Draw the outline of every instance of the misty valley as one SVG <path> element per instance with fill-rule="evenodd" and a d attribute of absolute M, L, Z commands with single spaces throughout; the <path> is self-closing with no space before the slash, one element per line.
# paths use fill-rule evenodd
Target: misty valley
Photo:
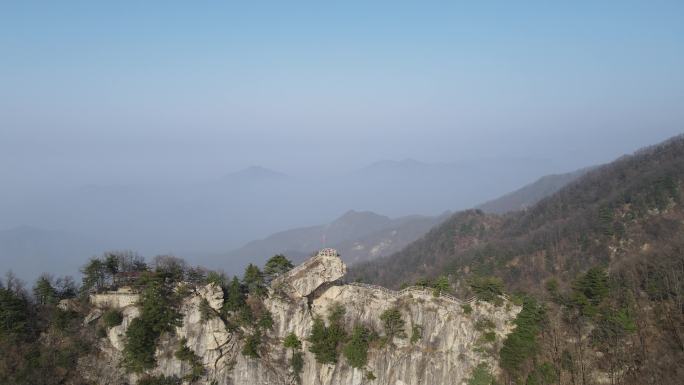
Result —
<path fill-rule="evenodd" d="M 526 1 L 173 1 L 71 1 L 7 0 L 0 2 L 0 385 L 684 385 L 684 0 Z"/>
<path fill-rule="evenodd" d="M 684 284 L 682 186 L 684 175 L 684 137 L 679 136 L 610 163 L 569 174 L 549 176 L 472 209 L 435 217 L 413 216 L 392 219 L 370 212 L 350 211 L 329 224 L 288 230 L 248 244 L 227 260 L 248 262 L 241 275 L 205 268 L 175 256 L 160 255 L 148 260 L 133 251 L 109 251 L 83 262 L 78 274 L 62 276 L 44 273 L 29 286 L 9 271 L 0 288 L 0 341 L 3 353 L 0 375 L 11 383 L 184 384 L 368 384 L 524 383 L 531 384 L 640 383 L 645 376 L 659 384 L 679 382 L 678 366 L 684 354 L 682 338 Z M 336 248 L 319 248 L 322 237 Z"/>

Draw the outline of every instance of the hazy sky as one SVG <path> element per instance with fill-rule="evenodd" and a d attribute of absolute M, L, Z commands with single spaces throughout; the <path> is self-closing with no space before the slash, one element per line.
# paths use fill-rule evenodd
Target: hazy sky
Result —
<path fill-rule="evenodd" d="M 9 1 L 0 2 L 0 179 L 4 190 L 91 183 L 123 183 L 157 179 L 209 179 L 255 163 L 290 173 L 341 171 L 381 159 L 413 158 L 435 162 L 483 158 L 532 158 L 557 162 L 560 171 L 604 161 L 684 131 L 684 1 L 589 1 L 555 2 L 359 1 L 323 2 L 273 1 L 218 2 L 208 1 Z"/>

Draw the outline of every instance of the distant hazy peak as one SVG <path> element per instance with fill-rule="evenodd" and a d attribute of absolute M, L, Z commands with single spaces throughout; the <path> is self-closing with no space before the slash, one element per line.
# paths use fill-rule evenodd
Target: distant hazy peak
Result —
<path fill-rule="evenodd" d="M 348 211 L 341 216 L 334 220 L 332 223 L 336 223 L 345 222 L 345 223 L 352 222 L 356 222 L 364 220 L 380 220 L 387 221 L 391 220 L 389 217 L 375 213 L 371 211 L 357 211 L 352 209 Z"/>

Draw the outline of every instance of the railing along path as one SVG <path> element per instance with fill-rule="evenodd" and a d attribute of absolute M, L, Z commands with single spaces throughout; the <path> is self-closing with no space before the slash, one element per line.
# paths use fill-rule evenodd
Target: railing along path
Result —
<path fill-rule="evenodd" d="M 396 298 L 411 292 L 418 292 L 422 294 L 425 294 L 429 293 L 434 296 L 435 289 L 421 286 L 413 286 L 407 287 L 399 291 L 391 290 L 382 286 L 367 284 L 356 282 L 346 283 L 346 284 L 375 290 L 379 290 L 391 296 Z M 292 277 L 309 266 L 309 260 L 308 260 L 278 277 L 273 282 L 283 281 L 286 277 Z M 455 297 L 449 294 L 443 292 L 439 292 L 439 295 L 435 296 L 449 300 L 458 304 L 469 304 L 474 302 L 478 299 L 474 296 L 463 300 Z M 339 257 L 339 253 L 333 249 L 327 248 L 320 250 L 317 254 L 317 256 L 330 256 Z M 508 296 L 502 295 L 504 299 L 509 300 Z"/>
<path fill-rule="evenodd" d="M 349 285 L 371 289 L 375 290 L 379 290 L 396 298 L 411 292 L 417 292 L 421 294 L 427 294 L 434 295 L 434 289 L 420 286 L 413 286 L 407 287 L 399 291 L 392 290 L 381 286 L 356 282 L 346 283 Z M 459 304 L 469 304 L 474 302 L 478 299 L 475 297 L 471 297 L 464 300 L 455 297 L 441 291 L 437 297 L 443 298 Z"/>

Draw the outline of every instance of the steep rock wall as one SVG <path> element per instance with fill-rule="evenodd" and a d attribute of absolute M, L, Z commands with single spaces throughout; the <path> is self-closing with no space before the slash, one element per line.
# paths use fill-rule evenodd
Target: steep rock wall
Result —
<path fill-rule="evenodd" d="M 484 362 L 497 371 L 494 351 L 512 328 L 511 322 L 521 309 L 507 301 L 500 307 L 484 302 L 471 302 L 469 315 L 460 301 L 419 290 L 396 292 L 381 288 L 356 284 L 335 284 L 346 270 L 343 263 L 328 250 L 274 281 L 264 301 L 273 318 L 273 328 L 265 335 L 260 359 L 249 358 L 240 354 L 244 342 L 238 334 L 227 331 L 223 321 L 218 317 L 203 321 L 199 307 L 204 298 L 214 310 L 219 311 L 223 301 L 223 293 L 220 287 L 212 284 L 198 288 L 183 301 L 180 311 L 183 316 L 182 326 L 176 328 L 175 335 L 165 334 L 159 342 L 156 350 L 157 366 L 150 374 L 182 377 L 191 370 L 190 365 L 173 357 L 180 338 L 186 338 L 188 347 L 199 356 L 206 371 L 205 377 L 195 383 L 223 385 L 287 385 L 296 383 L 287 364 L 291 354 L 282 344 L 283 338 L 293 331 L 303 342 L 304 364 L 301 385 L 358 385 L 362 384 L 415 385 L 463 384 L 478 364 Z M 400 309 L 408 338 L 397 338 L 381 347 L 371 348 L 365 370 L 354 369 L 341 357 L 336 365 L 320 365 L 308 350 L 309 342 L 305 340 L 310 333 L 315 316 L 325 317 L 335 303 L 345 307 L 344 323 L 350 331 L 354 325 L 363 325 L 381 333 L 383 329 L 381 314 L 390 307 Z M 135 384 L 138 376 L 125 373 L 119 365 L 127 326 L 139 313 L 134 305 L 123 306 L 124 323 L 109 330 L 107 337 L 100 340 L 99 353 L 81 364 L 88 376 L 104 385 Z M 482 338 L 483 332 L 476 327 L 477 322 L 486 319 L 492 323 L 497 342 L 484 344 Z M 412 344 L 410 338 L 414 326 L 419 326 L 421 336 Z M 371 371 L 376 378 L 372 381 L 365 377 Z"/>

